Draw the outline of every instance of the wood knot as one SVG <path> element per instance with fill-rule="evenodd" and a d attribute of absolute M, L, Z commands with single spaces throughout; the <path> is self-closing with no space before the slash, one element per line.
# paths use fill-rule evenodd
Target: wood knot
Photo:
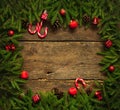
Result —
<path fill-rule="evenodd" d="M 48 74 L 54 73 L 51 71 L 47 71 L 47 75 Z"/>

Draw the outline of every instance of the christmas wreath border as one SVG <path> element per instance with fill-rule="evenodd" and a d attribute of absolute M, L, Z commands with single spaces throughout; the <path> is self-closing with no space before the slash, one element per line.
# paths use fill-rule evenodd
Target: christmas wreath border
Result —
<path fill-rule="evenodd" d="M 6 110 L 57 110 L 73 110 L 109 110 L 118 110 L 120 103 L 120 84 L 119 86 L 120 80 L 120 59 L 119 55 L 120 51 L 120 30 L 118 25 L 120 20 L 119 14 L 120 14 L 119 6 L 120 2 L 119 0 L 118 1 L 112 0 L 114 1 L 105 0 L 107 1 L 89 0 L 83 0 L 79 1 L 67 0 L 60 1 L 54 0 L 53 1 L 47 0 L 46 1 L 42 0 L 35 0 L 37 1 L 32 0 L 20 1 L 12 0 L 12 3 L 4 0 L 0 4 L 1 7 L 0 12 L 2 13 L 0 19 L 0 23 L 1 27 L 0 32 L 0 78 L 1 81 L 0 86 L 0 105 L 1 109 Z M 24 31 L 23 27 L 26 27 L 28 21 L 31 23 L 35 21 L 39 21 L 39 16 L 44 9 L 48 10 L 48 18 L 52 25 L 58 20 L 63 27 L 67 27 L 71 19 L 77 20 L 80 26 L 84 25 L 89 27 L 89 25 L 94 24 L 99 30 L 99 34 L 102 40 L 106 42 L 104 43 L 105 47 L 104 50 L 105 51 L 98 53 L 104 57 L 100 63 L 102 67 L 101 71 L 106 74 L 107 77 L 103 84 L 97 84 L 97 88 L 94 88 L 87 93 L 83 88 L 77 94 L 77 89 L 73 87 L 69 89 L 69 94 L 61 92 L 55 88 L 53 92 L 42 94 L 44 93 L 33 94 L 30 90 L 26 93 L 23 92 L 22 87 L 28 77 L 28 73 L 22 70 L 23 59 L 20 52 L 22 48 L 19 45 L 19 39 L 21 38 Z M 79 81 L 85 86 L 83 79 L 78 78 L 76 82 Z M 76 28 L 77 24 L 75 25 L 69 28 Z M 59 12 L 60 8 L 63 10 Z"/>

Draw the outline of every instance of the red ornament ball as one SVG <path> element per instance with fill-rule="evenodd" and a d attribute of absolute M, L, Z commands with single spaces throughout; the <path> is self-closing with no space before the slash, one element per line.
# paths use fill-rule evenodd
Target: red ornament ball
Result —
<path fill-rule="evenodd" d="M 59 13 L 63 16 L 67 15 L 66 14 L 66 10 L 65 9 L 61 9 Z"/>
<path fill-rule="evenodd" d="M 74 29 L 78 27 L 78 22 L 75 20 L 71 20 L 69 24 L 69 27 L 72 29 Z"/>
<path fill-rule="evenodd" d="M 115 68 L 112 64 L 111 67 L 110 65 L 108 69 L 111 73 L 112 72 L 116 69 Z"/>
<path fill-rule="evenodd" d="M 92 24 L 93 23 L 95 25 L 99 24 L 100 20 L 98 17 L 94 17 L 93 20 Z"/>
<path fill-rule="evenodd" d="M 71 87 L 68 92 L 71 96 L 75 96 L 77 93 L 77 89 L 75 87 Z"/>
<path fill-rule="evenodd" d="M 14 34 L 14 30 L 9 30 L 8 33 L 9 36 L 13 36 Z"/>
<path fill-rule="evenodd" d="M 28 79 L 29 76 L 27 70 L 26 72 L 25 70 L 21 72 L 20 77 L 20 78 L 24 79 Z"/>
<path fill-rule="evenodd" d="M 110 48 L 113 44 L 111 40 L 107 40 L 105 43 L 105 47 L 108 48 Z"/>
<path fill-rule="evenodd" d="M 34 94 L 36 95 L 32 96 L 32 100 L 35 104 L 39 102 L 40 100 L 40 96 L 38 94 Z"/>

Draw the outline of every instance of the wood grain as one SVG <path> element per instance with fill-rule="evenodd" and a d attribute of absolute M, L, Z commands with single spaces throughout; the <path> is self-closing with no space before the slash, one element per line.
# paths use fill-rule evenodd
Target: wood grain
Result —
<path fill-rule="evenodd" d="M 74 80 L 78 77 L 80 77 L 86 80 L 91 85 L 94 80 L 102 80 L 105 78 L 101 72 L 100 71 L 101 68 L 98 63 L 101 61 L 102 57 L 96 54 L 98 52 L 102 51 L 103 47 L 103 43 L 100 39 L 100 36 L 96 33 L 98 32 L 97 28 L 91 28 L 85 29 L 85 27 L 78 28 L 74 30 L 65 29 L 61 29 L 57 31 L 53 31 L 49 26 L 49 31 L 47 37 L 43 39 L 38 38 L 37 34 L 34 35 L 30 35 L 26 30 L 26 33 L 24 33 L 24 37 L 20 40 L 20 44 L 24 46 L 24 50 L 23 48 L 22 53 L 24 59 L 24 63 L 23 68 L 29 72 L 29 79 L 26 85 L 26 88 L 31 88 L 34 92 L 41 91 L 51 91 L 52 88 L 56 87 L 62 90 L 62 91 L 66 91 L 70 88 L 68 87 L 74 86 Z M 44 32 L 44 27 L 43 29 L 41 32 Z"/>
<path fill-rule="evenodd" d="M 101 58 L 102 57 L 96 54 L 96 53 L 101 51 L 102 47 L 101 42 L 24 42 L 20 44 L 25 46 L 24 47 L 22 54 L 24 59 L 24 69 L 29 71 L 30 75 L 30 79 L 40 79 L 38 78 L 45 79 L 74 79 L 77 77 L 81 77 L 87 79 L 101 79 L 103 78 L 100 72 L 100 66 L 97 64 L 100 62 Z"/>

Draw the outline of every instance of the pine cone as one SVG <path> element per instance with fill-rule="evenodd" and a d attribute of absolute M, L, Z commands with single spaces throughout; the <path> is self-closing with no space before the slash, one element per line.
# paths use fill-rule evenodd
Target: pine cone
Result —
<path fill-rule="evenodd" d="M 27 29 L 28 27 L 29 22 L 26 20 L 22 20 L 22 27 L 23 29 Z"/>
<path fill-rule="evenodd" d="M 58 99 L 61 99 L 63 96 L 63 92 L 61 91 L 57 88 L 53 88 L 52 90 L 53 94 L 57 96 Z"/>
<path fill-rule="evenodd" d="M 83 21 L 85 24 L 90 22 L 90 16 L 86 15 L 83 16 Z"/>
<path fill-rule="evenodd" d="M 58 21 L 60 20 L 56 20 L 52 26 L 53 30 L 56 30 L 60 28 L 61 26 L 60 22 Z"/>

